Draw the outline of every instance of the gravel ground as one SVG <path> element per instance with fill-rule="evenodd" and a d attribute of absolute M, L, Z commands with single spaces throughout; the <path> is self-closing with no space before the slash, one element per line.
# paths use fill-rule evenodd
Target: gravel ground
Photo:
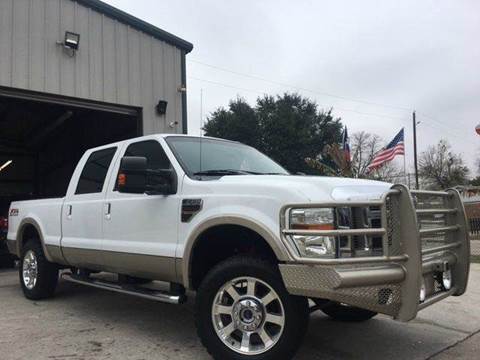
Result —
<path fill-rule="evenodd" d="M 34 302 L 24 299 L 19 286 L 17 272 L 3 270 L 0 275 L 0 360 L 25 359 L 136 359 L 209 359 L 208 355 L 197 339 L 193 321 L 193 300 L 181 306 L 163 304 L 64 282 L 59 283 L 56 297 L 46 301 Z M 385 316 L 379 316 L 368 322 L 359 324 L 349 324 L 332 321 L 318 312 L 312 315 L 310 326 L 304 343 L 296 359 L 416 359 L 477 358 L 480 327 L 480 264 L 472 264 L 470 286 L 467 294 L 461 297 L 452 297 L 421 312 L 416 320 L 406 324 L 393 321 Z"/>

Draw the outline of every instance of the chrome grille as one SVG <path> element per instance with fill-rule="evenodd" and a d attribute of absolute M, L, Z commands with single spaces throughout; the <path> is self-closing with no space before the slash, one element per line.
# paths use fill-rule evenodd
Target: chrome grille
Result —
<path fill-rule="evenodd" d="M 340 230 L 365 229 L 382 229 L 381 218 L 381 208 L 378 206 L 363 206 L 361 207 L 339 207 L 335 209 L 336 228 Z M 382 235 L 355 235 L 342 236 L 336 237 L 337 247 L 337 258 L 359 257 L 370 256 L 382 256 L 383 252 Z"/>

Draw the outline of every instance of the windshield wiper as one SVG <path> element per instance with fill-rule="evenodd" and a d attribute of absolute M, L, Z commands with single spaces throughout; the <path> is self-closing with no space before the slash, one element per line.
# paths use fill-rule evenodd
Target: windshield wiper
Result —
<path fill-rule="evenodd" d="M 200 171 L 193 174 L 195 176 L 200 176 L 204 175 L 209 176 L 214 176 L 235 175 L 245 175 L 249 174 L 249 172 L 240 170 L 228 169 L 218 169 L 216 170 L 210 170 Z"/>

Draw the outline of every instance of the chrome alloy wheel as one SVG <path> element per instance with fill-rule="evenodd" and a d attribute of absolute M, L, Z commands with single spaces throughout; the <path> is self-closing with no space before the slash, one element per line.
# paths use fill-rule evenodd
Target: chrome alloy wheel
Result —
<path fill-rule="evenodd" d="M 35 254 L 31 249 L 24 255 L 22 268 L 23 274 L 23 281 L 25 286 L 28 290 L 32 290 L 35 286 L 37 281 L 38 275 L 38 264 L 37 259 Z"/>
<path fill-rule="evenodd" d="M 238 353 L 246 355 L 255 355 L 263 353 L 272 348 L 279 340 L 283 332 L 285 324 L 285 313 L 281 299 L 272 287 L 263 281 L 252 277 L 240 277 L 226 283 L 220 288 L 215 297 L 212 307 L 212 319 L 215 331 L 222 342 L 231 349 Z"/>

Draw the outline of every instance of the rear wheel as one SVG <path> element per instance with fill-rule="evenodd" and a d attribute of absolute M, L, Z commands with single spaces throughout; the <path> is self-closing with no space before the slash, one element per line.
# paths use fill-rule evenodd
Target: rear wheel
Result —
<path fill-rule="evenodd" d="M 22 250 L 19 269 L 20 282 L 22 287 L 23 292 L 26 298 L 33 300 L 37 300 L 51 297 L 54 294 L 56 286 L 58 282 L 58 266 L 49 262 L 46 258 L 41 245 L 38 241 L 29 241 Z"/>
<path fill-rule="evenodd" d="M 340 303 L 334 302 L 330 302 L 320 308 L 327 315 L 333 319 L 341 321 L 352 322 L 360 322 L 368 320 L 372 318 L 378 314 L 372 311 L 355 307 Z"/>
<path fill-rule="evenodd" d="M 284 287 L 283 283 L 277 270 L 274 266 L 261 260 L 244 257 L 234 257 L 221 263 L 209 272 L 198 290 L 196 305 L 196 325 L 199 336 L 203 344 L 215 359 L 253 359 L 257 360 L 278 359 L 291 359 L 300 345 L 307 328 L 309 315 L 307 299 L 289 295 Z"/>

